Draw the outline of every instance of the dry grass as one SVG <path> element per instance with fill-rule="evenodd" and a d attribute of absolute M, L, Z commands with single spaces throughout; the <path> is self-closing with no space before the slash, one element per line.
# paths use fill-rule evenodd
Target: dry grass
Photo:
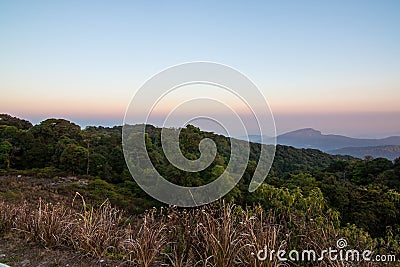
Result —
<path fill-rule="evenodd" d="M 39 202 L 32 206 L 27 203 L 15 204 L 0 202 L 0 233 L 18 233 L 28 240 L 36 242 L 48 247 L 68 247 L 85 255 L 98 258 L 110 258 L 120 260 L 120 266 L 172 266 L 176 267 L 193 266 L 277 266 L 281 264 L 277 259 L 260 261 L 254 255 L 267 245 L 269 250 L 289 249 L 314 249 L 318 251 L 333 245 L 342 233 L 323 217 L 313 221 L 300 214 L 293 214 L 289 216 L 277 215 L 272 211 L 266 211 L 259 206 L 243 209 L 238 206 L 221 202 L 195 209 L 185 209 L 171 208 L 148 211 L 139 217 L 127 218 L 123 212 L 113 207 L 106 201 L 98 207 L 89 207 L 78 193 L 72 206 Z M 342 262 L 331 262 L 327 260 L 322 262 L 314 262 L 308 266 L 342 266 Z"/>
<path fill-rule="evenodd" d="M 90 254 L 97 257 L 104 257 L 109 252 L 116 251 L 125 234 L 123 226 L 124 219 L 123 214 L 121 211 L 112 207 L 109 201 L 105 201 L 97 208 L 92 207 L 88 208 L 84 199 L 78 192 L 77 194 L 82 200 L 82 210 L 73 214 L 69 219 L 67 223 L 67 242 L 72 245 L 75 250 Z"/>
<path fill-rule="evenodd" d="M 130 263 L 136 266 L 146 267 L 154 265 L 158 261 L 160 253 L 165 247 L 167 243 L 166 225 L 156 219 L 155 210 L 152 210 L 144 215 L 142 219 L 136 222 L 135 227 L 129 228 L 126 230 L 127 235 L 122 244 L 122 250 L 129 263 Z"/>
<path fill-rule="evenodd" d="M 25 202 L 16 218 L 20 220 L 15 222 L 15 229 L 23 232 L 28 239 L 33 239 L 42 243 L 46 246 L 56 246 L 65 243 L 65 237 L 67 236 L 68 228 L 68 220 L 71 216 L 71 211 L 67 209 L 64 205 L 58 204 L 53 205 L 49 203 L 44 203 L 40 199 L 37 209 L 31 210 Z"/>

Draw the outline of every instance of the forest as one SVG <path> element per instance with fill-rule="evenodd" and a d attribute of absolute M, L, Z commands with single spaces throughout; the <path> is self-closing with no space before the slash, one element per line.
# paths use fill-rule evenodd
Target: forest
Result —
<path fill-rule="evenodd" d="M 291 241 L 293 246 L 300 246 L 304 240 L 299 237 L 301 228 L 314 227 L 321 229 L 336 229 L 356 246 L 357 241 L 376 250 L 399 255 L 400 249 L 400 158 L 393 161 L 382 158 L 368 157 L 361 159 L 348 156 L 330 155 L 314 149 L 298 149 L 277 144 L 275 157 L 271 170 L 263 183 L 255 192 L 249 193 L 247 189 L 259 158 L 260 144 L 250 143 L 250 158 L 243 177 L 231 192 L 224 197 L 223 204 L 211 204 L 212 208 L 219 205 L 223 216 L 232 205 L 254 213 L 259 209 L 276 216 L 276 223 L 283 224 L 286 230 L 295 234 Z M 132 178 L 125 163 L 121 141 L 122 126 L 109 127 L 89 126 L 84 129 L 69 121 L 62 119 L 47 119 L 34 126 L 28 121 L 3 114 L 0 117 L 0 176 L 21 175 L 51 179 L 55 177 L 82 177 L 89 181 L 85 187 L 77 184 L 70 185 L 69 192 L 76 192 L 87 200 L 94 207 L 99 207 L 107 199 L 112 207 L 123 210 L 131 216 L 150 216 L 149 210 L 168 208 L 150 197 L 138 186 Z M 206 184 L 220 175 L 228 164 L 230 155 L 230 138 L 221 135 L 202 131 L 195 126 L 189 125 L 182 129 L 179 137 L 181 151 L 188 159 L 197 159 L 200 155 L 198 148 L 199 142 L 205 138 L 211 138 L 216 144 L 218 153 L 211 165 L 204 170 L 196 173 L 182 171 L 170 164 L 164 155 L 160 140 L 161 129 L 147 124 L 146 129 L 146 146 L 151 160 L 158 172 L 172 182 L 186 186 L 196 186 Z M 201 261 L 202 257 L 193 255 L 186 262 Z M 6 192 L 0 191 L 0 200 L 5 199 Z M 207 216 L 196 213 L 198 209 L 188 210 L 198 216 Z M 171 212 L 179 214 L 186 209 L 178 209 Z M 213 266 L 224 266 L 217 263 Z M 317 221 L 317 225 L 310 226 Z"/>

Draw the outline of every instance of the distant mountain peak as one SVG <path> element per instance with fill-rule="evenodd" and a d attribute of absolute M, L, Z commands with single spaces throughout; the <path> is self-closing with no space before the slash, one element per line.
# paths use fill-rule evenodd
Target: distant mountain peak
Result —
<path fill-rule="evenodd" d="M 298 136 L 296 137 L 302 136 L 307 137 L 318 136 L 322 135 L 321 131 L 316 130 L 312 128 L 305 128 L 301 129 L 289 132 L 281 135 L 282 136 Z"/>

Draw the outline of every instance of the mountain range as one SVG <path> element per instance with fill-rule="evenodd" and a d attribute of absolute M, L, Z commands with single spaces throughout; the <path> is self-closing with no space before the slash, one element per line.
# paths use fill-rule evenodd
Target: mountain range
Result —
<path fill-rule="evenodd" d="M 292 146 L 298 148 L 309 148 L 318 149 L 331 154 L 336 154 L 349 155 L 357 157 L 363 157 L 369 155 L 376 157 L 384 157 L 392 160 L 395 158 L 400 157 L 400 136 L 394 136 L 378 139 L 356 138 L 333 134 L 323 134 L 319 131 L 311 128 L 306 128 L 293 131 L 277 136 L 277 144 Z M 252 142 L 260 142 L 262 138 L 258 135 L 249 135 L 248 140 Z M 269 143 L 272 138 L 263 137 L 264 143 Z"/>

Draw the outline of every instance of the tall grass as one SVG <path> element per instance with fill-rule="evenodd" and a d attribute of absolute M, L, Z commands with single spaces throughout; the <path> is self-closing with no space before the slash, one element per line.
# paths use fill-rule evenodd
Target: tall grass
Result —
<path fill-rule="evenodd" d="M 154 263 L 159 262 L 159 255 L 164 249 L 167 243 L 167 229 L 164 223 L 156 219 L 155 211 L 154 209 L 145 214 L 141 220 L 138 220 L 134 226 L 127 229 L 125 238 L 122 243 L 122 251 L 129 263 L 138 266 L 145 267 L 152 266 Z"/>
<path fill-rule="evenodd" d="M 97 257 L 104 257 L 109 252 L 117 251 L 119 245 L 125 236 L 124 221 L 123 212 L 117 209 L 113 208 L 108 200 L 104 202 L 97 208 L 91 207 L 87 207 L 85 200 L 78 192 L 77 195 L 82 199 L 82 206 L 81 211 L 73 213 L 67 223 L 67 237 L 65 237 L 67 241 L 75 250 L 87 253 Z"/>
<path fill-rule="evenodd" d="M 87 205 L 83 197 L 77 194 L 72 206 L 60 204 L 43 203 L 40 199 L 36 205 L 27 202 L 16 204 L 0 202 L 0 234 L 20 234 L 25 238 L 50 248 L 59 247 L 68 247 L 87 256 L 99 258 L 110 257 L 120 261 L 119 266 L 172 266 L 176 267 L 195 266 L 278 266 L 283 263 L 276 259 L 261 261 L 256 258 L 255 254 L 266 246 L 269 250 L 290 249 L 314 249 L 318 251 L 335 245 L 336 240 L 344 235 L 349 241 L 356 240 L 357 236 L 351 237 L 356 231 L 359 238 L 362 234 L 364 239 L 358 240 L 357 246 L 373 250 L 377 244 L 360 230 L 347 228 L 343 230 L 330 221 L 328 217 L 313 217 L 302 213 L 278 214 L 273 210 L 266 211 L 259 206 L 244 209 L 229 203 L 220 202 L 194 209 L 163 208 L 150 210 L 137 217 L 126 217 L 122 211 L 115 208 L 107 201 L 97 207 Z M 302 262 L 300 266 L 343 266 L 343 262 L 326 260 L 319 262 Z M 359 261 L 358 266 L 372 266 Z M 297 266 L 290 262 L 285 264 Z"/>

